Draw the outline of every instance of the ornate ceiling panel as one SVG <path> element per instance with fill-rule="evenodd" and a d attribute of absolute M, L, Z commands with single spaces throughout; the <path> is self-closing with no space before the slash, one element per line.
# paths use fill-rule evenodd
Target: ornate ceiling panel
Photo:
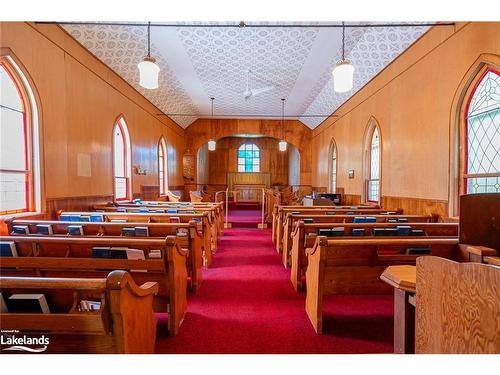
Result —
<path fill-rule="evenodd" d="M 311 28 L 255 28 L 199 27 L 151 28 L 151 55 L 155 57 L 161 69 L 158 90 L 147 90 L 140 87 L 137 66 L 147 51 L 147 29 L 143 26 L 130 25 L 120 26 L 96 25 L 64 25 L 65 29 L 86 48 L 121 76 L 154 104 L 181 126 L 186 127 L 196 119 L 210 114 L 210 96 L 215 97 L 215 115 L 279 115 L 281 111 L 281 98 L 287 98 L 286 113 L 297 115 L 307 126 L 314 128 L 325 119 L 313 115 L 330 114 L 426 31 L 428 27 L 413 25 L 406 27 L 346 28 L 345 54 L 356 67 L 354 90 L 345 94 L 334 93 L 331 75 L 332 69 L 341 56 L 341 28 L 319 28 L 317 23 L 311 23 Z M 250 68 L 250 88 L 255 89 L 273 85 L 274 89 L 246 100 L 243 95 L 246 85 L 246 70 Z"/>

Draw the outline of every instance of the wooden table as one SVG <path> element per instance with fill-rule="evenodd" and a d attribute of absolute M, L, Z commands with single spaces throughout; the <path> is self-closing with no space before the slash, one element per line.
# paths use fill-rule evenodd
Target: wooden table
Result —
<path fill-rule="evenodd" d="M 407 354 L 415 352 L 415 301 L 416 279 L 416 266 L 402 265 L 398 266 L 388 266 L 380 278 L 385 282 L 394 287 L 394 354 Z"/>

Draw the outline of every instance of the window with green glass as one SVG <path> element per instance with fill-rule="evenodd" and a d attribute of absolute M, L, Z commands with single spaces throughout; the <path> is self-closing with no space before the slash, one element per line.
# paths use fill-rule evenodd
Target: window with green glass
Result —
<path fill-rule="evenodd" d="M 241 145 L 238 150 L 238 172 L 260 172 L 260 150 L 255 144 L 247 143 Z"/>

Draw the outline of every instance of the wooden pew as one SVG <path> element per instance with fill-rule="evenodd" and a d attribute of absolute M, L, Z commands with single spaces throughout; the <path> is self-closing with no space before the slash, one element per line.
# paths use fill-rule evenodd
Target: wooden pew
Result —
<path fill-rule="evenodd" d="M 390 213 L 393 214 L 401 214 L 401 211 L 393 211 L 371 208 L 347 208 L 304 207 L 306 208 L 299 209 L 279 208 L 276 224 L 277 225 L 276 232 L 276 246 L 278 254 L 282 252 L 283 241 L 285 234 L 287 222 L 287 218 L 291 215 L 297 216 L 298 215 L 308 215 L 305 217 L 320 215 L 333 214 L 330 216 L 350 215 L 354 215 L 358 216 L 369 215 L 371 216 Z"/>
<path fill-rule="evenodd" d="M 196 214 L 177 214 L 155 213 L 139 213 L 117 212 L 81 212 L 59 211 L 56 218 L 60 219 L 61 215 L 75 215 L 79 216 L 84 215 L 98 214 L 102 215 L 105 222 L 110 222 L 113 220 L 126 220 L 126 222 L 135 224 L 142 223 L 169 223 L 172 217 L 178 217 L 181 223 L 188 223 L 191 221 L 199 220 L 198 226 L 201 231 L 203 240 L 203 249 L 206 259 L 206 265 L 209 266 L 212 260 L 212 254 L 216 252 L 216 236 L 214 239 L 214 235 L 217 231 L 208 213 Z"/>
<path fill-rule="evenodd" d="M 9 219 L 7 223 L 10 235 L 19 235 L 13 232 L 13 226 L 28 226 L 30 235 L 39 236 L 37 232 L 37 224 L 50 225 L 54 235 L 64 236 L 68 236 L 68 226 L 75 225 L 82 226 L 83 236 L 90 236 L 113 237 L 119 236 L 127 238 L 135 238 L 122 235 L 122 228 L 139 227 L 147 227 L 149 234 L 148 238 L 165 238 L 168 236 L 176 236 L 179 244 L 182 248 L 188 250 L 187 264 L 188 274 L 191 280 L 190 285 L 191 291 L 196 294 L 202 282 L 202 269 L 204 254 L 203 255 L 202 237 L 197 228 L 197 224 L 193 221 L 186 223 L 133 223 L 95 222 L 74 222 L 64 221 Z"/>
<path fill-rule="evenodd" d="M 93 209 L 100 212 L 151 213 L 161 213 L 173 216 L 184 214 L 204 214 L 208 215 L 209 221 L 215 224 L 211 227 L 214 241 L 217 243 L 219 236 L 222 234 L 224 225 L 223 206 L 219 204 L 212 204 L 208 206 L 177 207 L 158 205 L 151 205 L 123 204 L 118 205 L 94 205 Z M 172 208 L 175 209 L 177 213 L 169 213 L 164 211 Z"/>
<path fill-rule="evenodd" d="M 165 239 L 103 237 L 63 237 L 49 236 L 45 237 L 37 236 L 2 236 L 0 241 L 13 241 L 16 245 L 18 257 L 1 257 L 1 271 L 3 276 L 77 277 L 93 278 L 106 276 L 110 271 L 118 269 L 128 270 L 137 284 L 155 280 L 159 285 L 159 291 L 154 301 L 154 311 L 169 312 L 169 320 L 168 325 L 170 335 L 176 335 L 185 315 L 187 304 L 187 272 L 186 265 L 187 251 L 183 250 L 176 241 L 176 236 L 169 236 Z M 92 247 L 125 247 L 144 250 L 146 260 L 92 258 Z M 153 259 L 148 257 L 152 249 L 160 250 L 161 259 Z"/>
<path fill-rule="evenodd" d="M 344 205 L 340 206 L 334 206 L 324 207 L 320 206 L 314 207 L 309 207 L 301 205 L 282 205 L 278 199 L 277 202 L 273 207 L 272 216 L 272 240 L 275 244 L 277 239 L 277 234 L 278 223 L 283 223 L 283 215 L 287 212 L 291 211 L 312 210 L 324 211 L 345 210 L 370 209 L 378 209 L 382 208 L 378 205 L 368 205 L 348 206 Z M 403 211 L 396 211 L 401 213 Z"/>
<path fill-rule="evenodd" d="M 412 236 L 410 237 L 397 236 L 385 237 L 374 237 L 373 233 L 373 229 L 378 228 L 393 228 L 398 224 L 386 223 L 322 223 L 304 224 L 304 222 L 299 220 L 296 224 L 292 236 L 292 248 L 290 252 L 291 276 L 290 276 L 292 284 L 295 290 L 298 291 L 303 288 L 302 281 L 302 277 L 305 273 L 307 266 L 307 262 L 306 249 L 313 247 L 320 229 L 344 228 L 344 235 L 340 237 L 333 237 L 330 239 L 341 238 L 361 239 L 374 238 L 416 238 Z M 458 238 L 458 224 L 452 223 L 410 223 L 411 229 L 418 229 L 423 231 L 425 236 L 450 237 Z M 353 229 L 362 229 L 366 232 L 364 236 L 356 237 L 352 237 L 351 233 Z"/>
<path fill-rule="evenodd" d="M 379 278 L 385 268 L 393 264 L 409 264 L 414 263 L 419 255 L 406 255 L 404 250 L 410 247 L 423 247 L 430 248 L 431 254 L 448 258 L 456 258 L 458 250 L 458 238 L 416 238 L 412 239 L 384 238 L 358 239 L 329 239 L 319 235 L 313 248 L 307 249 L 308 264 L 306 274 L 306 312 L 317 334 L 322 334 L 322 303 L 324 294 L 380 294 L 391 293 L 392 289 Z"/>
<path fill-rule="evenodd" d="M 324 214 L 306 215 L 302 214 L 298 215 L 288 213 L 285 218 L 285 222 L 283 226 L 282 245 L 282 253 L 284 267 L 288 267 L 292 245 L 292 239 L 291 234 L 295 224 L 300 220 L 304 220 L 309 219 L 313 221 L 313 223 L 348 223 L 353 222 L 355 217 L 363 217 L 367 216 L 374 217 L 377 223 L 386 223 L 390 220 L 402 220 L 400 224 L 429 222 L 432 220 L 432 216 L 418 215 L 368 215 L 364 214 L 348 215 L 322 215 Z"/>
<path fill-rule="evenodd" d="M 45 353 L 122 353 L 126 354 L 141 353 L 155 353 L 156 319 L 153 309 L 153 297 L 158 291 L 158 282 L 148 282 L 140 286 L 136 285 L 130 274 L 124 271 L 113 271 L 104 279 L 65 278 L 11 277 L 0 277 L 0 290 L 5 299 L 10 295 L 16 293 L 44 293 L 49 305 L 50 314 L 5 312 L 0 314 L 0 330 L 19 330 L 22 334 L 27 333 L 36 337 L 47 335 L 49 341 Z M 78 311 L 77 306 L 82 299 L 97 301 L 101 302 L 101 309 L 97 311 L 85 312 Z M 5 346 L 3 353 L 15 353 L 15 351 L 5 351 Z M 43 347 L 36 344 L 35 348 Z"/>
<path fill-rule="evenodd" d="M 395 288 L 395 353 L 410 353 L 414 351 L 419 354 L 500 354 L 500 326 L 497 321 L 500 314 L 500 267 L 473 262 L 461 263 L 437 257 L 430 256 L 417 258 L 416 266 L 400 266 L 388 267 L 380 277 Z"/>

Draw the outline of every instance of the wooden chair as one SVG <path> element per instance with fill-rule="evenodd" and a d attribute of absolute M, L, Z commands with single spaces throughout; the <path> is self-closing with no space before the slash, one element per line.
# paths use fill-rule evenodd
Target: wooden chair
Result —
<path fill-rule="evenodd" d="M 202 202 L 203 198 L 200 191 L 190 191 L 189 193 L 190 197 L 190 201 L 193 202 Z"/>
<path fill-rule="evenodd" d="M 431 249 L 430 254 L 448 258 L 454 258 L 458 256 L 458 238 L 429 238 L 399 239 L 395 238 L 351 239 L 329 239 L 319 235 L 313 248 L 307 249 L 308 264 L 306 274 L 307 293 L 306 298 L 306 311 L 315 330 L 318 334 L 322 334 L 322 303 L 324 294 L 390 294 L 393 289 L 379 278 L 386 267 L 393 264 L 414 264 L 418 255 L 407 255 L 405 249 L 412 247 L 423 247 Z"/>
<path fill-rule="evenodd" d="M 115 237 L 127 237 L 122 234 L 124 228 L 147 227 L 149 234 L 148 238 L 165 238 L 168 236 L 176 236 L 179 244 L 182 248 L 188 250 L 187 263 L 188 274 L 190 278 L 190 287 L 192 292 L 196 294 L 202 282 L 202 266 L 204 262 L 204 258 L 202 242 L 202 237 L 197 227 L 197 223 L 193 221 L 186 223 L 133 223 L 129 222 L 125 223 L 107 222 L 78 222 L 64 221 L 11 219 L 6 221 L 9 229 L 9 235 L 13 236 L 18 235 L 13 230 L 13 226 L 27 226 L 31 236 L 40 236 L 37 232 L 37 224 L 50 225 L 54 236 L 68 236 L 68 227 L 76 225 L 81 226 L 84 236 Z M 79 236 L 71 236 L 78 238 Z"/>
<path fill-rule="evenodd" d="M 0 329 L 5 330 L 18 330 L 23 334 L 38 336 L 47 335 L 49 341 L 44 352 L 51 353 L 154 353 L 156 333 L 156 318 L 153 311 L 153 297 L 158 291 L 158 282 L 148 282 L 140 286 L 136 285 L 130 274 L 124 271 L 113 271 L 104 279 L 67 278 L 11 277 L 0 277 L 0 290 L 5 299 L 12 293 L 43 293 L 49 305 L 50 314 L 5 312 L 0 314 Z M 101 310 L 86 312 L 78 311 L 77 306 L 82 299 L 100 301 Z M 4 345 L 3 353 L 15 353 L 8 351 Z"/>
<path fill-rule="evenodd" d="M 494 354 L 500 353 L 500 267 L 477 263 L 459 263 L 436 257 L 422 257 L 417 259 L 416 282 L 416 339 L 415 346 L 417 354 L 443 353 Z"/>
<path fill-rule="evenodd" d="M 12 241 L 16 245 L 18 257 L 1 257 L 1 271 L 3 276 L 79 277 L 87 278 L 104 277 L 111 271 L 120 269 L 129 271 L 137 284 L 152 281 L 157 282 L 159 286 L 158 294 L 154 300 L 154 311 L 168 312 L 168 325 L 170 335 L 176 335 L 185 315 L 187 304 L 187 272 L 186 265 L 187 251 L 183 250 L 176 241 L 176 236 L 169 236 L 165 239 L 102 237 L 64 237 L 48 236 L 44 237 L 30 236 L 7 236 L 0 237 L 1 241 Z M 115 247 L 137 249 L 144 250 L 146 260 L 96 258 L 92 256 L 92 247 Z M 151 250 L 159 250 L 161 258 L 150 258 Z"/>
<path fill-rule="evenodd" d="M 344 235 L 339 237 L 334 237 L 335 239 L 340 238 L 360 239 L 379 238 L 374 236 L 373 228 L 394 228 L 394 224 L 386 223 L 324 223 L 306 224 L 302 221 L 298 221 L 292 233 L 292 248 L 290 252 L 291 275 L 290 277 L 293 287 L 297 292 L 303 288 L 302 277 L 305 273 L 307 268 L 307 262 L 306 249 L 313 247 L 320 229 L 331 229 L 340 227 L 344 229 Z M 449 237 L 458 238 L 458 224 L 452 223 L 412 223 L 408 225 L 413 229 L 422 230 L 427 239 L 429 236 L 436 237 Z M 358 237 L 352 237 L 352 229 L 364 229 L 365 235 Z M 383 238 L 414 238 L 416 237 L 398 236 L 384 237 Z"/>

